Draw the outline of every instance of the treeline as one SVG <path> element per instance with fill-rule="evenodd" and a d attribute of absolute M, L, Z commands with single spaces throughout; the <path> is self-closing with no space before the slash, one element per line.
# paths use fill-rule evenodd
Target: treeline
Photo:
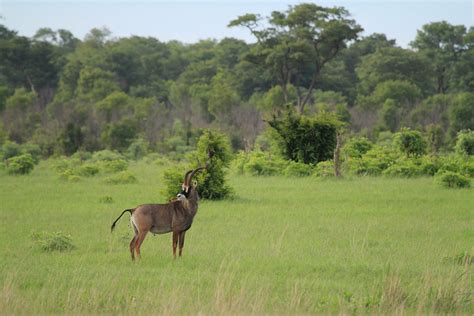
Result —
<path fill-rule="evenodd" d="M 396 42 L 382 34 L 359 37 L 362 29 L 343 8 L 325 8 L 310 4 L 300 4 L 282 12 L 273 12 L 264 24 L 258 15 L 248 14 L 228 23 L 232 27 L 247 27 L 257 40 L 253 45 L 237 39 L 203 40 L 193 44 L 185 44 L 178 41 L 163 42 L 151 37 L 114 38 L 107 29 L 93 29 L 81 40 L 66 30 L 39 29 L 30 39 L 0 24 L 0 114 L 2 118 L 0 142 L 32 143 L 38 145 L 43 155 L 63 154 L 70 155 L 79 150 L 92 151 L 111 149 L 124 152 L 140 145 L 164 153 L 183 153 L 194 145 L 203 128 L 218 129 L 230 137 L 232 149 L 252 149 L 257 138 L 269 126 L 264 122 L 273 120 L 289 109 L 305 116 L 333 112 L 350 133 L 376 141 L 405 127 L 419 130 L 436 138 L 436 150 L 452 148 L 457 132 L 466 129 L 474 130 L 474 29 L 441 21 L 424 25 L 407 49 L 397 46 Z"/>

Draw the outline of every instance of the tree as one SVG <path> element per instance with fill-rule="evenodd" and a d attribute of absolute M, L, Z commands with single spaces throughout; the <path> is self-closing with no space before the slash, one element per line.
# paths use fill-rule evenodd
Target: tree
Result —
<path fill-rule="evenodd" d="M 288 103 L 288 94 L 287 87 L 291 84 L 297 88 L 297 110 L 302 113 L 313 92 L 322 69 L 330 61 L 344 48 L 349 41 L 355 40 L 362 29 L 354 20 L 349 19 L 349 12 L 341 7 L 327 8 L 309 3 L 292 6 L 285 12 L 273 11 L 270 17 L 267 21 L 268 27 L 261 26 L 261 16 L 253 14 L 247 14 L 239 17 L 229 23 L 229 27 L 240 26 L 248 28 L 258 41 L 251 53 L 247 58 L 255 63 L 264 64 L 266 68 L 270 70 L 277 83 L 281 86 L 286 100 Z"/>
<path fill-rule="evenodd" d="M 449 78 L 453 71 L 453 67 L 460 57 L 461 54 L 468 49 L 464 38 L 466 34 L 466 29 L 464 25 L 452 25 L 445 21 L 435 22 L 423 25 L 422 30 L 418 30 L 416 38 L 410 45 L 429 58 L 433 66 L 437 80 L 436 87 L 436 93 L 446 93 L 448 89 Z"/>
<path fill-rule="evenodd" d="M 267 123 L 275 130 L 280 137 L 280 144 L 282 153 L 287 159 L 308 164 L 309 163 L 315 164 L 319 162 L 332 159 L 337 140 L 337 130 L 342 124 L 332 115 L 325 113 L 313 118 L 306 117 L 295 113 L 289 109 L 283 117 L 279 118 L 274 116 L 272 120 Z"/>
<path fill-rule="evenodd" d="M 453 100 L 453 104 L 450 109 L 451 135 L 454 136 L 458 131 L 467 129 L 474 130 L 474 93 L 462 93 L 455 96 Z"/>
<path fill-rule="evenodd" d="M 412 156 L 416 157 L 420 156 L 424 154 L 426 149 L 426 142 L 423 137 L 422 133 L 418 131 L 414 131 L 406 128 L 402 128 L 401 130 L 394 135 L 394 142 L 401 152 L 405 153 L 408 157 Z"/>
<path fill-rule="evenodd" d="M 71 155 L 77 151 L 82 145 L 84 140 L 84 136 L 80 128 L 73 123 L 68 123 L 64 131 L 59 138 L 63 151 L 67 155 Z"/>
<path fill-rule="evenodd" d="M 388 80 L 407 81 L 417 86 L 425 96 L 433 91 L 433 85 L 429 62 L 427 58 L 409 50 L 396 47 L 380 48 L 375 53 L 362 57 L 360 64 L 357 66 L 356 71 L 360 81 L 358 89 L 360 95 L 369 95 L 374 91 L 378 84 Z"/>

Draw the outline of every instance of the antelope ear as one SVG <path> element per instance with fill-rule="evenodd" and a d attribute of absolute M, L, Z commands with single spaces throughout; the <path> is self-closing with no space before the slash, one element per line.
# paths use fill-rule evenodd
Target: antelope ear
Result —
<path fill-rule="evenodd" d="M 193 183 L 193 187 L 197 187 L 197 183 L 198 184 L 196 180 L 194 180 Z"/>

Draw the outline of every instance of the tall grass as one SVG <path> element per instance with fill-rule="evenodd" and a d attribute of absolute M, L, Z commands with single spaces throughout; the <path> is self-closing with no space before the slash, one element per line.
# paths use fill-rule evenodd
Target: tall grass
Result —
<path fill-rule="evenodd" d="M 50 168 L 50 162 L 43 162 L 29 175 L 24 177 L 0 175 L 0 310 L 2 314 L 53 313 L 82 314 L 114 313 L 119 314 L 224 314 L 351 313 L 366 314 L 459 313 L 472 314 L 472 260 L 474 240 L 474 190 L 448 190 L 434 185 L 431 179 L 406 180 L 374 178 L 357 178 L 321 181 L 312 178 L 262 177 L 233 176 L 230 181 L 236 192 L 236 199 L 216 202 L 202 201 L 192 228 L 187 234 L 183 258 L 172 260 L 170 235 L 148 235 L 142 248 L 142 261 L 133 264 L 127 247 L 132 235 L 126 215 L 121 219 L 115 232 L 110 234 L 110 223 L 125 209 L 141 203 L 163 202 L 161 176 L 163 169 L 144 163 L 132 164 L 129 170 L 139 179 L 136 184 L 106 185 L 102 178 L 90 178 L 74 183 L 64 183 Z M 70 236 L 76 249 L 66 252 L 43 252 L 30 237 L 34 232 L 61 232 Z"/>

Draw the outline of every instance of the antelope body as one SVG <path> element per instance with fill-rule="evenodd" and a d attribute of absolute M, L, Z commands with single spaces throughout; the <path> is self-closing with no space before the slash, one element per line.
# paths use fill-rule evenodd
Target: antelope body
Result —
<path fill-rule="evenodd" d="M 132 209 L 125 209 L 122 213 L 114 222 L 111 227 L 112 232 L 114 230 L 116 222 L 127 212 L 131 212 L 131 222 L 134 232 L 134 236 L 130 242 L 131 259 L 135 261 L 135 252 L 140 259 L 140 248 L 148 232 L 156 234 L 163 234 L 173 232 L 172 242 L 173 252 L 173 257 L 176 258 L 176 249 L 179 242 L 179 256 L 181 256 L 184 245 L 185 233 L 191 226 L 198 209 L 198 204 L 199 196 L 196 187 L 196 183 L 190 185 L 193 177 L 197 172 L 207 167 L 207 166 L 188 171 L 185 175 L 181 190 L 178 194 L 176 199 L 165 204 L 144 204 Z"/>

